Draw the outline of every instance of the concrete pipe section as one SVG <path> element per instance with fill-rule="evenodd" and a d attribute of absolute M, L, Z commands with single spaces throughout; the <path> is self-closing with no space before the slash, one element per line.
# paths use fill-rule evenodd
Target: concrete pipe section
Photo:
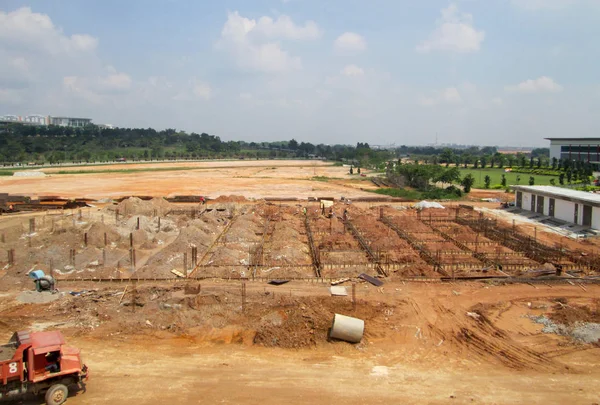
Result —
<path fill-rule="evenodd" d="M 358 343 L 361 341 L 364 331 L 364 321 L 360 319 L 337 314 L 335 314 L 330 332 L 330 338 L 342 340 L 352 343 Z"/>

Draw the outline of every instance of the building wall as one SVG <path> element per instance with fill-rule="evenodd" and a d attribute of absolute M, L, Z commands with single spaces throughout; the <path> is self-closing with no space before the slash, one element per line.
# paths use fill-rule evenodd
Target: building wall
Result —
<path fill-rule="evenodd" d="M 568 201 L 557 199 L 555 199 L 555 213 L 554 217 L 561 220 L 572 223 L 574 219 L 574 215 L 575 203 Z M 580 219 L 578 219 L 578 223 L 582 223 Z M 581 206 L 580 209 L 582 211 Z M 580 211 L 580 215 L 582 214 Z"/>
<path fill-rule="evenodd" d="M 522 195 L 522 206 L 521 208 L 525 210 L 530 211 L 532 194 L 528 192 L 523 192 Z"/>
<path fill-rule="evenodd" d="M 551 141 L 550 149 L 550 153 L 549 155 L 550 159 L 556 158 L 558 161 L 561 157 L 561 146 L 552 142 Z"/>
<path fill-rule="evenodd" d="M 596 162 L 600 161 L 600 141 L 596 140 L 592 140 L 588 141 L 584 140 L 564 140 L 560 141 L 551 141 L 550 148 L 550 158 L 578 160 Z"/>

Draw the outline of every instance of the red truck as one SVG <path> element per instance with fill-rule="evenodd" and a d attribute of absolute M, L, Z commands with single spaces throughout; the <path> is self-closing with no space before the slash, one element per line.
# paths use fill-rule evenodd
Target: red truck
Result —
<path fill-rule="evenodd" d="M 0 400 L 7 397 L 32 393 L 36 395 L 45 394 L 45 400 L 47 405 L 59 405 L 65 403 L 69 392 L 67 387 L 76 385 L 85 389 L 84 381 L 88 380 L 88 370 L 86 365 L 82 362 L 79 349 L 67 346 L 63 335 L 58 331 L 36 332 L 15 332 L 7 344 L 0 346 Z"/>

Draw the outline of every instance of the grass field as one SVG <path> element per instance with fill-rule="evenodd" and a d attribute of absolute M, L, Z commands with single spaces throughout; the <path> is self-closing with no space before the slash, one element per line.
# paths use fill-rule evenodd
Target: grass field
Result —
<path fill-rule="evenodd" d="M 491 187 L 495 185 L 501 184 L 501 177 L 504 173 L 507 181 L 507 185 L 528 185 L 530 174 L 520 173 L 504 172 L 504 169 L 494 168 L 479 169 L 467 168 L 468 169 L 460 168 L 462 178 L 470 172 L 475 179 L 474 188 L 484 188 L 485 183 L 484 180 L 486 175 L 490 176 L 491 180 Z M 550 185 L 550 180 L 553 178 L 558 186 L 558 176 L 533 175 L 535 181 L 535 185 Z M 517 176 L 520 176 L 520 183 L 517 179 Z"/>

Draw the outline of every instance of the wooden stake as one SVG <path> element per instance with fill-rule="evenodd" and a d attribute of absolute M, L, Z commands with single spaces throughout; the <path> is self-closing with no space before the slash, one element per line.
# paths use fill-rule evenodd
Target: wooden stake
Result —
<path fill-rule="evenodd" d="M 130 285 L 126 285 L 126 286 L 119 301 L 119 303 L 120 305 L 126 293 L 129 286 Z"/>

